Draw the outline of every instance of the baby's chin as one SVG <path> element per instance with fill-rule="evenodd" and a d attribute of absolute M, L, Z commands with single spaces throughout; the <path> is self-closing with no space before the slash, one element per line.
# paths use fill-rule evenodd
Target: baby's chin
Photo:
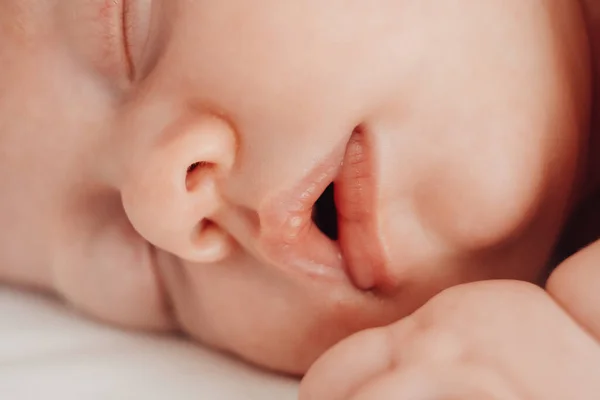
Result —
<path fill-rule="evenodd" d="M 403 304 L 382 299 L 373 293 L 363 292 L 349 285 L 301 277 L 278 276 L 277 272 L 255 269 L 255 265 L 247 264 L 239 268 L 232 266 L 228 271 L 225 266 L 202 268 L 161 268 L 161 274 L 172 308 L 172 314 L 180 329 L 193 340 L 263 368 L 292 375 L 303 375 L 318 357 L 339 341 L 361 330 L 388 324 L 408 314 L 420 305 L 416 298 Z"/>
<path fill-rule="evenodd" d="M 244 264 L 212 267 L 200 267 L 183 264 L 160 269 L 165 288 L 172 308 L 172 314 L 182 332 L 198 342 L 260 367 L 277 372 L 299 376 L 303 375 L 322 354 L 340 341 L 362 330 L 388 325 L 410 314 L 444 289 L 462 283 L 463 279 L 458 274 L 442 279 L 415 278 L 415 282 L 406 281 L 397 291 L 387 293 L 360 290 L 350 284 L 309 278 L 298 275 L 289 275 L 248 262 Z"/>

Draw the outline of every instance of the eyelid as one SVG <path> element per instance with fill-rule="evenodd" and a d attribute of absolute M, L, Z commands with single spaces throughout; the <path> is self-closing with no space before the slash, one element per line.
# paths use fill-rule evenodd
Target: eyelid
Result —
<path fill-rule="evenodd" d="M 122 15 L 122 34 L 125 57 L 127 64 L 127 73 L 129 80 L 134 81 L 136 74 L 136 68 L 135 63 L 133 59 L 132 52 L 132 46 L 134 45 L 132 42 L 132 37 L 134 29 L 132 22 L 132 12 L 130 3 L 130 0 L 123 0 L 122 9 L 121 11 Z"/>
<path fill-rule="evenodd" d="M 144 58 L 149 41 L 151 26 L 153 0 L 123 0 L 122 7 L 122 17 L 123 45 L 126 59 L 128 66 L 128 77 L 132 82 L 139 78 L 140 71 L 144 69 Z"/>

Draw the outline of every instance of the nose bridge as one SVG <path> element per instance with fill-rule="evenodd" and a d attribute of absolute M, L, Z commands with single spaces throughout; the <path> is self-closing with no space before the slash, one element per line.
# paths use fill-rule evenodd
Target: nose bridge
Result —
<path fill-rule="evenodd" d="M 234 130 L 226 120 L 210 113 L 183 117 L 164 131 L 159 139 L 140 151 L 130 162 L 130 171 L 122 188 L 122 197 L 125 210 L 134 228 L 152 244 L 179 257 L 193 262 L 206 263 L 218 261 L 228 253 L 231 245 L 229 235 L 210 220 L 224 204 L 217 181 L 228 175 L 235 161 L 237 140 Z"/>

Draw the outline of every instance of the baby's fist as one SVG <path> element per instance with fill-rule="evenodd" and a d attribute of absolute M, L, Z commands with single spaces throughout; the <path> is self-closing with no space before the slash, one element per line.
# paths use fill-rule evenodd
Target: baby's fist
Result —
<path fill-rule="evenodd" d="M 600 391 L 600 347 L 541 289 L 525 283 L 507 281 L 474 283 L 453 288 L 441 293 L 413 315 L 389 326 L 359 333 L 336 346 L 316 363 L 306 376 L 301 386 L 300 400 L 383 400 L 387 399 L 442 400 L 541 400 L 588 399 L 595 398 Z"/>

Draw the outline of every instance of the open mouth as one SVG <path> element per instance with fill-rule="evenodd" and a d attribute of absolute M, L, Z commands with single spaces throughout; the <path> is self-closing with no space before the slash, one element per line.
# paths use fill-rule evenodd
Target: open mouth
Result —
<path fill-rule="evenodd" d="M 259 251 L 266 258 L 275 264 L 288 269 L 303 270 L 311 275 L 342 275 L 352 281 L 358 289 L 371 290 L 377 283 L 385 264 L 383 248 L 376 227 L 375 192 L 376 188 L 369 143 L 363 132 L 355 131 L 344 146 L 338 149 L 316 166 L 300 181 L 294 186 L 276 194 L 265 202 L 259 212 L 261 223 L 261 234 L 259 240 Z"/>
<path fill-rule="evenodd" d="M 339 237 L 337 211 L 334 197 L 335 183 L 330 183 L 321 196 L 317 200 L 312 211 L 312 220 L 322 233 L 330 239 L 334 241 L 337 241 Z"/>

